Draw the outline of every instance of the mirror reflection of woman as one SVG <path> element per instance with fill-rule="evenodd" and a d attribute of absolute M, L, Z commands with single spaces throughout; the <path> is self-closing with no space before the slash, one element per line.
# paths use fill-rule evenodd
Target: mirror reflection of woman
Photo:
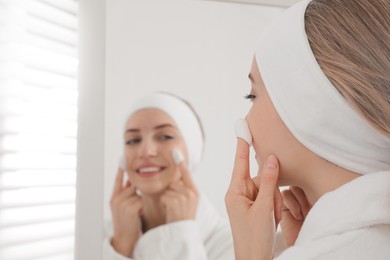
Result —
<path fill-rule="evenodd" d="M 226 203 L 233 234 L 235 251 L 237 259 L 287 260 L 322 259 L 386 260 L 390 258 L 390 0 L 304 0 L 283 12 L 264 35 L 256 51 L 250 72 L 251 90 L 248 98 L 253 102 L 246 118 L 252 137 L 252 141 L 259 167 L 259 177 L 252 179 L 249 173 L 249 146 L 242 138 L 238 139 L 235 165 L 231 183 L 226 195 Z M 275 234 L 275 226 L 280 220 L 284 240 Z M 281 194 L 277 186 L 294 186 Z"/>
<path fill-rule="evenodd" d="M 104 242 L 104 260 L 133 259 L 181 259 L 234 259 L 233 246 L 229 224 L 223 220 L 203 195 L 199 191 L 191 176 L 200 162 L 202 156 L 204 140 L 204 133 L 199 119 L 189 104 L 180 98 L 167 93 L 155 93 L 141 100 L 132 107 L 127 120 L 124 133 L 124 162 L 118 171 L 111 199 L 111 206 L 113 221 L 112 235 Z M 125 173 L 129 180 L 123 185 Z"/>

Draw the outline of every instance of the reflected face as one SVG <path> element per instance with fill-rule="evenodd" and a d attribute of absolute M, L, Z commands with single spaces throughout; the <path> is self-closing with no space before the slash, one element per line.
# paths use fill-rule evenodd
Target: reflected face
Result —
<path fill-rule="evenodd" d="M 253 139 L 253 147 L 256 153 L 256 158 L 260 168 L 268 155 L 273 154 L 279 158 L 281 172 L 279 176 L 279 185 L 286 185 L 286 173 L 291 168 L 290 166 L 298 163 L 293 161 L 302 153 L 302 146 L 289 131 L 277 113 L 267 92 L 262 79 L 255 59 L 254 58 L 249 76 L 252 87 L 249 97 L 253 103 L 251 108 L 246 117 Z"/>
<path fill-rule="evenodd" d="M 173 160 L 171 153 L 174 148 L 180 149 L 187 160 L 186 147 L 184 141 L 172 118 L 165 113 L 157 109 L 151 108 L 149 109 L 143 109 L 136 112 L 128 119 L 124 139 L 124 153 L 126 160 L 126 168 L 130 182 L 138 188 L 143 194 L 159 194 L 167 189 L 171 183 L 180 179 L 180 173 Z"/>

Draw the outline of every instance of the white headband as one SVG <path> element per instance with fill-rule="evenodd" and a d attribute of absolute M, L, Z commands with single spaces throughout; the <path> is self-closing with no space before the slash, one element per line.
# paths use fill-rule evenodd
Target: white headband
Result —
<path fill-rule="evenodd" d="M 142 109 L 151 108 L 156 108 L 168 114 L 174 121 L 183 138 L 187 148 L 188 160 L 188 164 L 190 171 L 194 171 L 201 160 L 203 152 L 204 139 L 202 132 L 202 127 L 197 117 L 194 112 L 186 103 L 172 95 L 158 92 L 160 93 L 154 93 L 138 101 L 129 111 L 127 119 L 135 112 Z"/>
<path fill-rule="evenodd" d="M 256 60 L 268 93 L 279 115 L 293 135 L 306 147 L 316 154 L 341 167 L 362 174 L 390 169 L 390 139 L 376 130 L 352 108 L 332 84 L 319 66 L 310 46 L 305 29 L 305 11 L 310 1 L 306 0 L 298 3 L 288 9 L 276 20 L 263 37 L 256 51 Z"/>

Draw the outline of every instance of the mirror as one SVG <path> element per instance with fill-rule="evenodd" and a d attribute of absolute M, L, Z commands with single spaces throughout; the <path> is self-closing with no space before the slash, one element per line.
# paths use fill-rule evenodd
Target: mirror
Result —
<path fill-rule="evenodd" d="M 175 94 L 189 101 L 197 112 L 203 124 L 206 135 L 206 146 L 203 160 L 198 170 L 193 176 L 200 189 L 204 191 L 221 214 L 227 218 L 223 198 L 230 179 L 235 149 L 234 123 L 237 118 L 244 117 L 250 104 L 242 98 L 251 89 L 247 77 L 252 59 L 255 45 L 261 31 L 281 9 L 271 7 L 204 1 L 164 1 L 164 3 L 146 3 L 139 1 L 108 1 L 106 7 L 106 80 L 105 165 L 105 186 L 104 215 L 105 219 L 110 218 L 109 200 L 122 147 L 122 135 L 124 120 L 131 105 L 136 100 L 157 90 L 167 91 Z"/>
<path fill-rule="evenodd" d="M 105 1 L 104 8 L 105 24 L 95 17 L 95 22 L 105 27 L 104 44 L 105 55 L 104 72 L 105 77 L 104 96 L 100 96 L 100 103 L 93 106 L 97 109 L 104 109 L 103 139 L 104 143 L 104 177 L 103 217 L 105 221 L 110 221 L 111 215 L 109 203 L 118 166 L 118 162 L 122 152 L 122 142 L 124 120 L 131 104 L 141 97 L 158 90 L 171 92 L 189 101 L 197 112 L 203 124 L 206 136 L 205 152 L 203 160 L 197 171 L 192 175 L 200 192 L 206 196 L 223 218 L 227 219 L 224 201 L 224 196 L 230 180 L 236 141 L 233 127 L 236 119 L 244 117 L 251 104 L 242 98 L 251 90 L 248 75 L 255 44 L 261 32 L 282 9 L 273 7 L 208 1 L 177 1 L 151 2 L 119 0 L 121 1 Z M 91 220 L 85 216 L 79 223 L 80 256 L 90 256 L 80 251 L 91 249 L 97 244 L 82 239 L 84 233 L 95 234 L 92 228 L 87 228 Z M 93 147 L 88 144 L 82 153 L 89 157 L 88 151 L 94 152 L 101 147 Z M 93 87 L 84 96 L 85 101 L 95 93 Z M 101 47 L 102 35 L 99 31 L 95 42 Z M 100 69 L 88 76 L 94 84 L 93 77 L 99 75 Z M 94 43 L 91 39 L 84 47 L 85 51 Z M 90 160 L 97 164 L 101 162 L 91 156 Z M 86 178 L 83 185 L 90 186 L 90 180 Z M 83 172 L 95 172 L 85 167 Z M 96 111 L 91 110 L 89 115 L 96 115 Z M 90 66 L 95 65 L 90 58 Z M 88 200 L 85 194 L 84 201 Z"/>

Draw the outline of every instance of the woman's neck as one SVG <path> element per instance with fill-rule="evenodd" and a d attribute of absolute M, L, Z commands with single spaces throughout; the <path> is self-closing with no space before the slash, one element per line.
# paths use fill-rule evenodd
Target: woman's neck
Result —
<path fill-rule="evenodd" d="M 305 193 L 308 200 L 311 205 L 313 205 L 326 193 L 334 190 L 351 181 L 360 176 L 360 175 L 351 171 L 342 168 L 322 159 L 322 161 L 316 162 L 315 165 L 305 165 L 305 168 L 294 186 L 300 187 Z"/>
<path fill-rule="evenodd" d="M 156 227 L 162 225 L 166 223 L 166 215 L 164 206 L 161 204 L 160 199 L 160 195 L 148 195 L 144 194 L 142 195 L 143 203 L 142 218 L 143 228 L 142 226 L 143 232 L 145 232 Z"/>

